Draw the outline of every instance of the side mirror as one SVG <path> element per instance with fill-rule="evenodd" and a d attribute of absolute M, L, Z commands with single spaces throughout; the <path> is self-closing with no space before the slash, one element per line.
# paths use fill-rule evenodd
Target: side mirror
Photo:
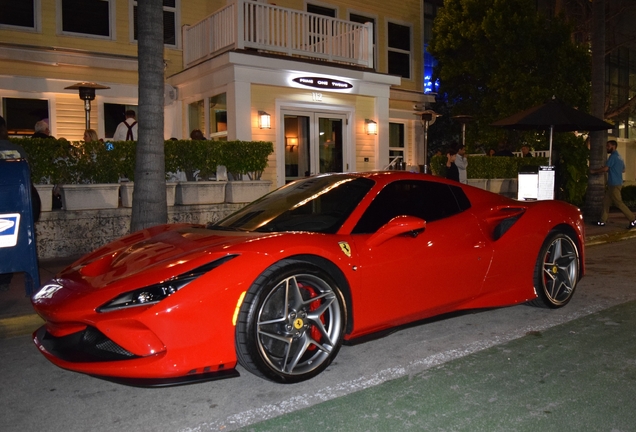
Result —
<path fill-rule="evenodd" d="M 415 237 L 425 230 L 427 222 L 417 217 L 404 215 L 395 217 L 383 226 L 374 234 L 368 239 L 367 243 L 369 247 L 375 247 L 394 237 L 402 235 L 407 235 Z"/>

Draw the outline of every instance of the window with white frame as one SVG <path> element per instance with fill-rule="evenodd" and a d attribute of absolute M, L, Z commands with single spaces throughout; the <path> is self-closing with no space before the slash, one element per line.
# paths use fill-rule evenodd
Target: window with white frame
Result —
<path fill-rule="evenodd" d="M 41 120 L 48 120 L 49 116 L 49 101 L 45 99 L 17 98 L 10 98 L 4 97 L 2 100 L 2 114 L 6 121 L 9 136 L 31 136 L 35 131 L 35 123 Z"/>
<path fill-rule="evenodd" d="M 30 30 L 37 30 L 39 26 L 38 23 L 38 17 L 40 5 L 40 0 L 23 0 L 19 1 L 13 0 L 0 0 L 0 27 L 7 26 L 11 28 Z"/>
<path fill-rule="evenodd" d="M 397 24 L 398 23 L 388 22 L 388 73 L 400 76 L 407 79 L 411 79 L 411 29 L 409 26 Z"/>
<path fill-rule="evenodd" d="M 405 144 L 405 125 L 401 123 L 393 123 L 389 122 L 389 160 L 392 164 L 391 169 L 398 169 L 405 166 L 406 159 Z"/>
<path fill-rule="evenodd" d="M 178 27 L 178 0 L 163 0 L 163 40 L 165 45 L 176 47 L 178 44 L 179 35 L 177 31 Z M 137 7 L 137 0 L 132 0 L 132 23 L 133 27 L 132 32 L 134 41 L 138 41 L 138 28 L 137 24 L 138 20 Z"/>
<path fill-rule="evenodd" d="M 76 34 L 107 38 L 114 38 L 114 12 L 115 0 L 58 0 L 58 10 L 62 12 L 58 16 L 58 24 L 59 28 L 63 34 Z"/>

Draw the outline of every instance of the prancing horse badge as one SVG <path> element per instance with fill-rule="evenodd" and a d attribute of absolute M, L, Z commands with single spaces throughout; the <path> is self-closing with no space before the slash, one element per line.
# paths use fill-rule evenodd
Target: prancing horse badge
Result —
<path fill-rule="evenodd" d="M 342 241 L 338 243 L 342 251 L 347 257 L 351 257 L 351 249 L 347 241 Z"/>

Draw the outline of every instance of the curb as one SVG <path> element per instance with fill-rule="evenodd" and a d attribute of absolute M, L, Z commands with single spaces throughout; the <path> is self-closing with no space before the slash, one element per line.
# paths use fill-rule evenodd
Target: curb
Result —
<path fill-rule="evenodd" d="M 608 243 L 612 243 L 633 238 L 636 238 L 636 230 L 627 230 L 624 232 L 610 232 L 612 233 L 594 235 L 586 237 L 585 242 L 585 246 L 588 247 Z"/>

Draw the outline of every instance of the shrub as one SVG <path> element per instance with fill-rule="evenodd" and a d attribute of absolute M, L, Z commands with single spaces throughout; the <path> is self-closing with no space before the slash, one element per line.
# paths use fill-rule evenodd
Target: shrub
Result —
<path fill-rule="evenodd" d="M 530 166 L 534 167 L 548 165 L 548 159 L 544 157 L 523 158 L 517 157 L 490 157 L 478 155 L 480 156 L 468 156 L 467 179 L 516 178 L 520 170 L 524 167 Z M 447 156 L 445 154 L 431 157 L 431 170 L 434 175 L 445 176 Z"/>
<path fill-rule="evenodd" d="M 104 143 L 100 141 L 92 142 L 70 142 L 64 139 L 38 139 L 27 138 L 13 140 L 24 147 L 27 153 L 34 183 L 67 184 L 100 183 L 115 183 L 121 178 L 134 179 L 136 156 L 136 142 L 124 141 Z M 195 180 L 195 174 L 204 179 L 215 173 L 217 165 L 225 165 L 235 179 L 241 179 L 245 174 L 251 179 L 260 179 L 263 171 L 267 165 L 268 156 L 273 152 L 273 144 L 269 142 L 257 142 L 235 141 L 227 142 L 200 140 L 169 140 L 164 143 L 165 166 L 166 172 L 175 172 L 179 170 L 185 172 L 188 180 Z"/>

